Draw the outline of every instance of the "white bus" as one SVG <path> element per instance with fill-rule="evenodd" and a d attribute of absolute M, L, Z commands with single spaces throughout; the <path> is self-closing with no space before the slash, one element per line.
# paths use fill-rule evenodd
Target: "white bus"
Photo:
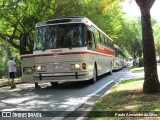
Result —
<path fill-rule="evenodd" d="M 35 37 L 32 51 L 32 47 L 31 43 L 29 35 L 25 34 L 21 36 L 21 58 L 22 76 L 22 80 L 35 82 L 35 88 L 41 82 L 50 82 L 52 86 L 57 84 L 61 82 L 78 81 L 84 81 L 88 80 L 92 83 L 96 82 L 98 76 L 107 73 L 112 74 L 112 70 L 114 57 L 113 40 L 109 37 L 86 17 L 62 17 L 56 19 L 44 21 L 37 23 L 35 27 Z"/>
<path fill-rule="evenodd" d="M 115 52 L 114 56 L 115 54 L 114 59 L 113 70 L 118 71 L 122 69 L 126 66 L 126 62 L 124 53 L 123 52 L 118 46 L 114 44 L 114 54 Z"/>

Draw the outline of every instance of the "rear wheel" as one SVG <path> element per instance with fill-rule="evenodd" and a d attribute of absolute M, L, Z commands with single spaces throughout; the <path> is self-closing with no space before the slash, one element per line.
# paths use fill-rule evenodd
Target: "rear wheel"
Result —
<path fill-rule="evenodd" d="M 112 75 L 112 64 L 111 62 L 110 69 L 109 75 Z"/>
<path fill-rule="evenodd" d="M 51 82 L 51 86 L 58 86 L 58 82 Z"/>

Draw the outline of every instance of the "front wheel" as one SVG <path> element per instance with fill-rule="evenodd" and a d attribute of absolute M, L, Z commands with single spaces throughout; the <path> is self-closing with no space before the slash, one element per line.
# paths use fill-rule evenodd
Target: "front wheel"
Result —
<path fill-rule="evenodd" d="M 93 77 L 90 82 L 92 84 L 96 83 L 97 79 L 97 70 L 96 66 L 94 66 L 93 73 Z"/>
<path fill-rule="evenodd" d="M 40 89 L 41 88 L 38 84 L 38 82 L 35 82 L 35 89 Z"/>

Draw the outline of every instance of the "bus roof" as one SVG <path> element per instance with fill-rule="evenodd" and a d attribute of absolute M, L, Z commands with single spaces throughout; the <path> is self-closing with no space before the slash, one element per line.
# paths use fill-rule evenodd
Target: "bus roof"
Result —
<path fill-rule="evenodd" d="M 59 17 L 55 19 L 43 21 L 37 23 L 35 27 L 37 28 L 38 27 L 47 26 L 60 24 L 64 24 L 77 23 L 83 23 L 90 27 L 94 27 L 95 28 L 100 32 L 106 36 L 107 36 L 107 38 L 113 42 L 114 41 L 99 28 L 91 21 L 86 17 L 82 16 L 69 16 L 67 17 Z"/>
<path fill-rule="evenodd" d="M 57 17 L 59 18 L 49 20 L 38 22 L 35 27 L 49 26 L 50 25 L 63 24 L 76 23 L 80 22 L 78 23 L 83 22 L 85 22 L 80 20 L 84 19 L 88 19 L 86 17 L 78 16 L 71 16 L 69 17 Z"/>

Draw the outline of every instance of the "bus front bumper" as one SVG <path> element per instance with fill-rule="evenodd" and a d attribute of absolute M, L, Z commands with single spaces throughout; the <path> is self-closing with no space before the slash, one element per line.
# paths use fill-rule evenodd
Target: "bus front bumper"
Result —
<path fill-rule="evenodd" d="M 33 74 L 33 78 L 35 81 L 36 82 L 62 82 L 77 81 L 82 81 L 90 79 L 88 76 L 88 72 L 86 71 L 82 72 L 71 72 L 55 73 L 37 73 Z"/>

